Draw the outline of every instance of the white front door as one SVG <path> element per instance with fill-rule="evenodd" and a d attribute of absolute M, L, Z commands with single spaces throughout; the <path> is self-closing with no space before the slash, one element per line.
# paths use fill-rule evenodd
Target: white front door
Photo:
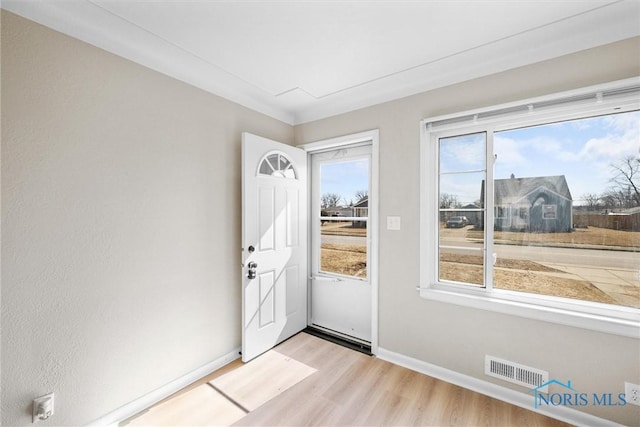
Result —
<path fill-rule="evenodd" d="M 242 283 L 242 359 L 245 363 L 305 328 L 307 323 L 307 154 L 303 150 L 247 133 L 242 133 L 242 260 L 243 264 Z"/>

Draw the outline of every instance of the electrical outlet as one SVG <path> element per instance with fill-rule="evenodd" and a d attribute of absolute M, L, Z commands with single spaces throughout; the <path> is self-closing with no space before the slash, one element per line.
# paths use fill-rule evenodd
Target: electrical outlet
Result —
<path fill-rule="evenodd" d="M 625 398 L 627 403 L 640 406 L 640 385 L 625 382 Z"/>
<path fill-rule="evenodd" d="M 49 393 L 49 394 L 39 397 L 33 400 L 33 414 L 32 423 L 35 423 L 39 421 L 46 420 L 54 413 L 54 393 Z"/>

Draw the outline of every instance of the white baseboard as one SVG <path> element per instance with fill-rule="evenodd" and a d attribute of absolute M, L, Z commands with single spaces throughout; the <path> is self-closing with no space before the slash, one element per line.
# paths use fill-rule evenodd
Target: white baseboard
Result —
<path fill-rule="evenodd" d="M 118 423 L 146 409 L 176 392 L 180 390 L 240 357 L 240 348 L 236 348 L 225 355 L 171 382 L 129 403 L 109 413 L 88 425 L 93 426 L 104 426 L 117 427 Z"/>
<path fill-rule="evenodd" d="M 555 406 L 534 408 L 532 395 L 514 390 L 444 368 L 379 347 L 377 355 L 378 358 L 412 370 L 462 387 L 538 413 L 575 425 L 621 426 L 620 424 L 564 406 Z"/>

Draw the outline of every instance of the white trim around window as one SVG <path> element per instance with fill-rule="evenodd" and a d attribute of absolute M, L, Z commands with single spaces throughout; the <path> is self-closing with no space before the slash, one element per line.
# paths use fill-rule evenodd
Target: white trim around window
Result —
<path fill-rule="evenodd" d="M 439 166 L 438 139 L 450 136 L 487 132 L 487 147 L 493 147 L 493 132 L 613 113 L 640 110 L 640 77 L 634 78 L 538 98 L 422 120 L 420 124 L 421 146 L 421 189 L 420 208 L 421 212 L 420 253 L 421 260 L 419 294 L 426 299 L 491 311 L 629 337 L 640 338 L 640 309 L 629 307 L 497 289 L 491 286 L 492 280 L 485 280 L 486 287 L 480 287 L 440 281 L 438 277 L 438 235 L 440 216 L 438 200 L 438 170 Z M 493 191 L 487 191 L 485 197 L 485 224 L 494 224 Z M 485 226 L 485 260 L 490 260 L 489 254 L 493 254 L 493 226 Z M 493 151 L 486 149 L 486 183 L 493 183 Z M 493 262 L 484 261 L 485 279 L 493 276 Z"/>

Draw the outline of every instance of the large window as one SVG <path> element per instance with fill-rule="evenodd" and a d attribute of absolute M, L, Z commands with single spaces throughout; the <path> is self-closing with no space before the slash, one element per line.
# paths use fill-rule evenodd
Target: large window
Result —
<path fill-rule="evenodd" d="M 628 335 L 637 335 L 640 316 L 640 137 L 640 110 L 638 82 L 633 87 L 627 80 L 624 87 L 600 88 L 468 113 L 423 121 L 423 198 L 421 295 L 433 298 L 583 326 L 586 313 L 597 329 Z"/>

